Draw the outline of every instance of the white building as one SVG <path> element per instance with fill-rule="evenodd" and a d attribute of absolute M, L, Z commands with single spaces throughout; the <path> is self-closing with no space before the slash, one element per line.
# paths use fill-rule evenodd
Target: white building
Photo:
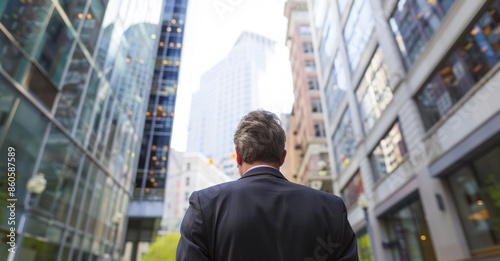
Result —
<path fill-rule="evenodd" d="M 193 95 L 191 109 L 187 150 L 201 152 L 219 163 L 226 162 L 234 151 L 233 134 L 242 116 L 255 109 L 262 108 L 278 113 L 293 99 L 290 86 L 286 85 L 290 76 L 290 70 L 285 62 L 281 65 L 277 58 L 280 54 L 280 48 L 275 46 L 275 42 L 267 38 L 254 33 L 244 32 L 240 36 L 226 57 L 201 77 L 201 83 L 198 92 Z M 287 93 L 285 87 L 289 87 Z M 234 170 L 228 170 L 228 174 Z"/>
<path fill-rule="evenodd" d="M 178 231 L 181 221 L 184 216 L 185 212 L 189 206 L 189 198 L 193 192 L 199 190 L 228 181 L 230 180 L 221 170 L 212 164 L 209 159 L 200 153 L 196 152 L 179 152 L 171 149 L 170 154 L 170 161 L 166 186 L 165 205 L 164 214 L 162 224 L 162 230 L 167 231 Z"/>

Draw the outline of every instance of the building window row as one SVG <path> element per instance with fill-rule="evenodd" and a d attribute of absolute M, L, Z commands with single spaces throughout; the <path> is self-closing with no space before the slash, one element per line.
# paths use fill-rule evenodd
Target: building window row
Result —
<path fill-rule="evenodd" d="M 400 0 L 395 11 L 390 20 L 390 24 L 406 66 L 409 68 L 423 50 L 426 44 L 434 33 L 439 27 L 443 19 L 455 0 L 426 1 L 412 0 Z"/>
<path fill-rule="evenodd" d="M 494 0 L 484 12 L 477 22 L 473 26 L 469 33 L 459 40 L 453 51 L 444 59 L 444 63 L 438 67 L 436 72 L 418 95 L 417 100 L 426 129 L 430 129 L 435 124 L 459 101 L 471 90 L 473 86 L 493 68 L 500 61 L 500 3 Z"/>

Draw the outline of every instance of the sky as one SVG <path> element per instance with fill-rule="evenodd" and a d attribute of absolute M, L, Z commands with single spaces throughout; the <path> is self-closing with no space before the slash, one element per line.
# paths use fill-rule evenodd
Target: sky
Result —
<path fill-rule="evenodd" d="M 222 60 L 228 53 L 241 33 L 246 30 L 260 34 L 276 41 L 278 63 L 286 64 L 284 68 L 290 69 L 288 58 L 288 50 L 285 45 L 287 21 L 284 15 L 284 6 L 285 0 L 189 0 L 184 33 L 183 47 L 175 113 L 172 141 L 170 146 L 179 151 L 185 151 L 188 137 L 189 114 L 191 103 L 191 96 L 199 87 L 199 82 L 201 75 Z M 281 75 L 276 75 L 277 81 L 284 81 L 289 84 L 283 84 L 285 89 L 278 91 L 280 99 L 285 99 L 285 105 L 280 112 L 290 113 L 292 107 L 293 99 L 291 75 L 289 71 Z M 276 94 L 270 94 L 271 97 L 276 97 Z"/>

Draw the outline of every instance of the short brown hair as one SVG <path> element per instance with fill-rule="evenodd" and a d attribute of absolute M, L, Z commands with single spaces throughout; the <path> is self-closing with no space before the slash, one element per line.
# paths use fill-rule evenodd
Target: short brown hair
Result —
<path fill-rule="evenodd" d="M 252 163 L 255 161 L 272 162 L 281 162 L 281 157 L 285 148 L 286 136 L 280 120 L 275 114 L 265 110 L 260 109 L 251 112 L 244 116 L 241 120 L 234 135 L 234 143 L 237 146 L 242 157 L 243 162 Z"/>

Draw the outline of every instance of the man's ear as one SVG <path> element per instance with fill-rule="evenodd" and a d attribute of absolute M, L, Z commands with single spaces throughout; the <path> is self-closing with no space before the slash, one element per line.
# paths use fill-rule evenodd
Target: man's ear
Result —
<path fill-rule="evenodd" d="M 238 147 L 235 144 L 236 158 L 237 164 L 241 166 L 242 164 L 242 157 Z"/>
<path fill-rule="evenodd" d="M 282 166 L 285 160 L 287 152 L 288 151 L 284 150 L 280 160 L 280 166 Z"/>

